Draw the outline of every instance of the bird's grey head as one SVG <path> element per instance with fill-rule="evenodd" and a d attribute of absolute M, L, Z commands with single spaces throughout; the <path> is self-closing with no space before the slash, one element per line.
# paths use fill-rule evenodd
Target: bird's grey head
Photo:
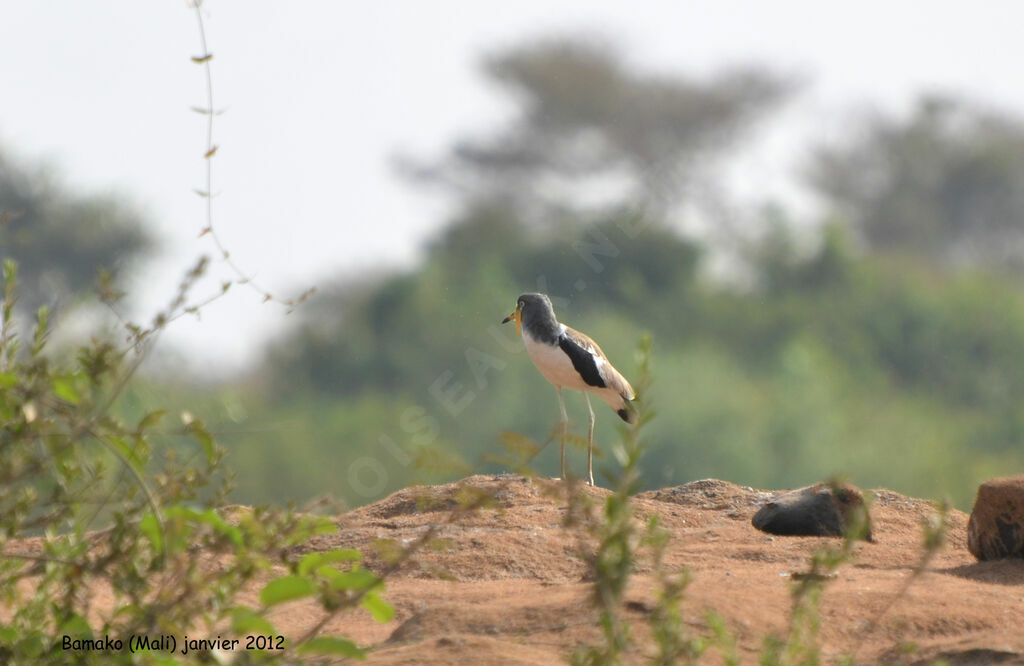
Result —
<path fill-rule="evenodd" d="M 519 295 L 514 312 L 504 319 L 502 324 L 515 319 L 517 326 L 517 332 L 520 324 L 535 340 L 547 340 L 553 337 L 557 338 L 558 325 L 550 299 L 546 294 L 536 293 L 527 293 Z"/>
<path fill-rule="evenodd" d="M 528 326 L 531 322 L 535 322 L 549 318 L 553 320 L 555 317 L 553 307 L 549 298 L 546 294 L 538 293 L 528 293 L 520 295 L 517 301 L 517 307 L 521 312 L 524 325 Z"/>

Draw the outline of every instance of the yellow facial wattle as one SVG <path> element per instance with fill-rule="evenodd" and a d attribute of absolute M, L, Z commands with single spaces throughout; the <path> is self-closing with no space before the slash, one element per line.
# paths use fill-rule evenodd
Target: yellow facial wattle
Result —
<path fill-rule="evenodd" d="M 518 304 L 514 311 L 504 318 L 501 323 L 503 324 L 507 323 L 512 320 L 515 320 L 516 327 L 516 331 L 517 335 L 521 335 L 521 327 L 522 315 L 520 307 L 519 308 Z"/>

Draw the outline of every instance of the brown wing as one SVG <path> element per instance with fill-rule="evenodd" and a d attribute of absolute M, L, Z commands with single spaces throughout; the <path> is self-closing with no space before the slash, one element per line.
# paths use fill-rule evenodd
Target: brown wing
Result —
<path fill-rule="evenodd" d="M 597 343 L 591 338 L 585 334 L 568 326 L 565 326 L 565 336 L 573 343 L 581 348 L 600 361 L 595 363 L 605 386 L 612 389 L 628 401 L 636 398 L 632 387 L 622 374 L 615 369 Z"/>

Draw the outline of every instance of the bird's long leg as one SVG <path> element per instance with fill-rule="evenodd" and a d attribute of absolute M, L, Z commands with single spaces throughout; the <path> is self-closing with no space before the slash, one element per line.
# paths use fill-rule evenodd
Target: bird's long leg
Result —
<path fill-rule="evenodd" d="M 561 415 L 561 458 L 561 479 L 566 480 L 565 449 L 567 434 L 567 414 L 562 393 L 561 387 L 556 387 L 557 391 Z"/>
<path fill-rule="evenodd" d="M 592 466 L 593 456 L 593 442 L 595 422 L 595 415 L 592 408 L 588 392 L 584 392 L 589 413 L 588 455 L 588 479 L 591 486 L 595 485 Z"/>

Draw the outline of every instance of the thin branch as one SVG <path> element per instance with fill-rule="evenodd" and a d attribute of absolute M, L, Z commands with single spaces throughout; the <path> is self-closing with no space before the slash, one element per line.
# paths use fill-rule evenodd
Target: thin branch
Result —
<path fill-rule="evenodd" d="M 116 445 L 107 438 L 90 430 L 88 433 L 102 443 L 124 466 L 134 476 L 137 483 L 144 493 L 150 506 L 153 511 L 161 532 L 161 536 L 165 536 L 163 518 L 159 504 L 155 496 L 142 475 L 133 463 L 126 458 Z"/>
<path fill-rule="evenodd" d="M 204 157 L 205 161 L 205 190 L 196 192 L 205 199 L 205 212 L 206 224 L 199 236 L 209 235 L 223 260 L 237 276 L 236 283 L 247 285 L 261 295 L 264 302 L 273 301 L 291 308 L 305 301 L 317 291 L 315 287 L 309 288 L 296 298 L 282 299 L 275 296 L 244 271 L 233 259 L 221 239 L 213 223 L 213 193 L 212 163 L 218 149 L 213 140 L 214 118 L 216 114 L 214 104 L 211 61 L 213 57 L 208 48 L 202 11 L 202 0 L 194 0 L 192 6 L 197 20 L 201 51 L 199 56 L 192 57 L 193 62 L 201 65 L 204 71 L 206 94 L 206 107 L 194 109 L 207 117 Z"/>

